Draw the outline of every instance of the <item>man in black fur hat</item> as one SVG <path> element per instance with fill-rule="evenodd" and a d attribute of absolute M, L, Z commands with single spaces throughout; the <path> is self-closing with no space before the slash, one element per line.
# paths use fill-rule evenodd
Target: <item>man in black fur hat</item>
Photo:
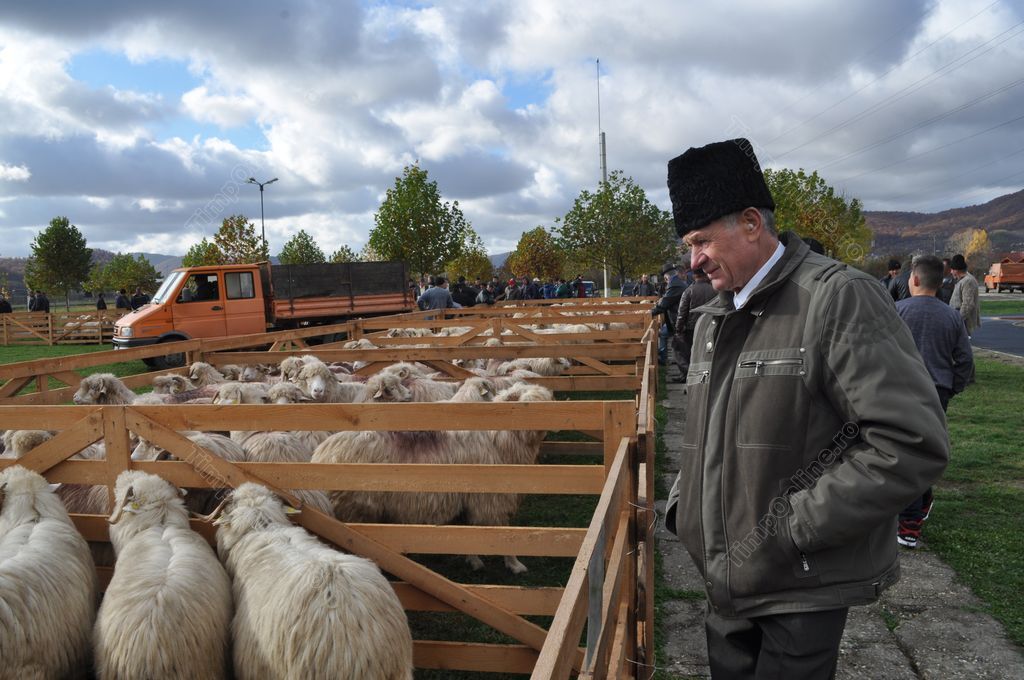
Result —
<path fill-rule="evenodd" d="M 680 537 L 702 575 L 708 600 L 706 629 L 713 678 L 832 678 L 849 606 L 871 603 L 899 578 L 895 518 L 909 500 L 924 493 L 945 469 L 949 452 L 941 406 L 930 377 L 891 299 L 873 278 L 814 252 L 794 233 L 775 234 L 773 201 L 749 141 L 737 139 L 690 150 L 669 162 L 668 181 L 676 229 L 691 248 L 691 267 L 703 269 L 719 296 L 698 308 L 687 382 L 688 403 L 679 474 L 669 498 L 666 525 Z"/>

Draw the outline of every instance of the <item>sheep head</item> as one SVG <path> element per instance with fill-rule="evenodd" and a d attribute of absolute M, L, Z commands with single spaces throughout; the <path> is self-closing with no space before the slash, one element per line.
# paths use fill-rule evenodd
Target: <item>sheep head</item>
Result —
<path fill-rule="evenodd" d="M 175 395 L 195 388 L 191 381 L 184 376 L 173 374 L 168 374 L 155 377 L 153 380 L 153 392 L 157 394 L 164 394 Z"/>
<path fill-rule="evenodd" d="M 215 404 L 261 404 L 270 403 L 266 387 L 261 383 L 227 383 L 219 388 L 213 402 Z"/>
<path fill-rule="evenodd" d="M 53 436 L 50 432 L 41 430 L 19 430 L 12 433 L 10 440 L 10 448 L 15 458 L 21 458 Z"/>
<path fill-rule="evenodd" d="M 126 519 L 126 515 L 130 516 L 137 530 L 150 526 L 171 523 L 187 526 L 188 515 L 179 489 L 158 476 L 135 470 L 126 470 L 119 475 L 115 483 L 114 494 L 115 498 L 114 509 L 108 521 L 113 526 Z"/>
<path fill-rule="evenodd" d="M 49 485 L 45 478 L 33 471 L 16 464 L 0 472 L 0 514 L 6 506 L 8 498 L 12 499 L 17 496 L 29 496 L 33 497 L 41 493 L 49 493 Z"/>
<path fill-rule="evenodd" d="M 132 394 L 117 377 L 110 373 L 97 373 L 83 378 L 78 389 L 73 397 L 73 402 L 78 405 L 101 404 L 123 404 L 130 403 Z"/>
<path fill-rule="evenodd" d="M 217 539 L 218 551 L 222 557 L 245 535 L 252 531 L 260 531 L 274 527 L 291 526 L 286 514 L 298 512 L 284 505 L 274 493 L 262 485 L 246 482 L 237 487 L 229 496 L 222 514 L 213 522 L 217 527 Z"/>
<path fill-rule="evenodd" d="M 408 402 L 412 400 L 412 392 L 402 384 L 402 380 L 398 374 L 385 372 L 381 372 L 368 379 L 366 385 L 367 400 L 374 402 Z"/>
<path fill-rule="evenodd" d="M 329 386 L 338 381 L 326 365 L 320 362 L 305 365 L 300 371 L 296 379 L 296 383 L 302 389 L 315 401 L 322 401 L 328 396 Z"/>
<path fill-rule="evenodd" d="M 462 384 L 457 392 L 451 397 L 450 401 L 469 402 L 488 402 L 493 400 L 497 392 L 493 382 L 483 377 L 473 377 L 465 380 Z"/>
<path fill-rule="evenodd" d="M 268 396 L 270 403 L 281 404 L 291 404 L 311 401 L 310 397 L 297 385 L 289 382 L 282 382 L 272 386 L 268 392 Z"/>

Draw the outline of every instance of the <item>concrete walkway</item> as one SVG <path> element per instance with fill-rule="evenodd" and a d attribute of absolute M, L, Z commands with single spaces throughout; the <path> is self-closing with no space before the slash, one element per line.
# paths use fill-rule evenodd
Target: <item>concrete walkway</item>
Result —
<path fill-rule="evenodd" d="M 1001 624 L 983 611 L 983 603 L 965 586 L 958 582 L 954 571 L 924 547 L 915 551 L 901 550 L 902 579 L 872 606 L 851 608 L 842 644 L 837 678 L 842 680 L 993 679 L 1024 678 L 1024 656 L 1019 648 L 1009 641 Z M 664 521 L 658 521 L 657 546 L 663 562 L 663 584 L 681 598 L 664 600 L 658 604 L 666 641 L 666 657 L 657 664 L 667 678 L 709 678 L 703 622 L 703 586 L 694 565 L 678 540 L 664 529 Z M 667 418 L 664 437 L 668 452 L 665 478 L 660 481 L 658 498 L 662 498 L 676 476 L 685 410 L 683 385 L 668 383 Z M 664 500 L 658 503 L 660 518 L 664 517 Z"/>

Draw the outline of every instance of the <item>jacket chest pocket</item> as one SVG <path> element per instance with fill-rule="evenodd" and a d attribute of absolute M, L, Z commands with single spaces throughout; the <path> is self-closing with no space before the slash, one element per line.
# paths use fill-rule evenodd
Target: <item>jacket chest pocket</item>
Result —
<path fill-rule="evenodd" d="M 775 349 L 741 353 L 734 376 L 734 388 L 736 411 L 736 441 L 738 447 L 796 450 L 802 446 L 806 427 L 809 397 L 805 382 L 807 371 L 807 358 L 804 348 Z"/>
<path fill-rule="evenodd" d="M 695 362 L 690 364 L 687 374 L 686 384 L 687 394 L 686 425 L 684 429 L 683 442 L 684 446 L 696 446 L 701 439 L 707 408 L 707 393 L 709 386 L 711 362 Z"/>

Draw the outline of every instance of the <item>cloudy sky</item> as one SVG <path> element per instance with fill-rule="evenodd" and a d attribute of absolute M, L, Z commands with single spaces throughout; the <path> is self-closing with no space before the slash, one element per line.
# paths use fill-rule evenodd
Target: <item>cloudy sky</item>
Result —
<path fill-rule="evenodd" d="M 362 248 L 384 193 L 407 163 L 420 162 L 448 200 L 457 201 L 492 253 L 512 249 L 523 231 L 565 214 L 582 188 L 594 188 L 600 177 L 595 59 L 601 59 L 601 122 L 608 138 L 608 165 L 634 177 L 667 210 L 666 161 L 687 148 L 741 135 L 751 138 L 764 166 L 817 169 L 833 184 L 872 209 L 934 211 L 982 202 L 1024 186 L 1024 7 L 1020 0 L 869 0 L 841 3 L 805 0 L 715 3 L 679 0 L 377 2 L 372 0 L 208 2 L 203 0 L 68 2 L 5 3 L 0 12 L 0 256 L 26 256 L 35 233 L 55 215 L 67 215 L 97 248 L 178 254 L 215 231 L 224 215 L 244 212 L 259 226 L 259 191 L 244 178 L 280 179 L 265 190 L 267 235 L 274 253 L 301 227 L 314 235 L 328 253 L 343 243 Z"/>

